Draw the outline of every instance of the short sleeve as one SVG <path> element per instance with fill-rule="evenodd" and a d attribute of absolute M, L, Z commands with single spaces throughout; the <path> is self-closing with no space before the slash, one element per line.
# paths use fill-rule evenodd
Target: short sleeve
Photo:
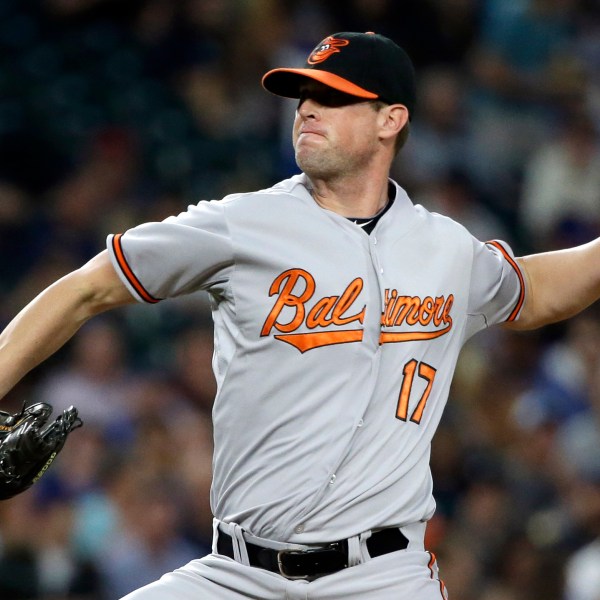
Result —
<path fill-rule="evenodd" d="M 222 204 L 218 201 L 203 201 L 196 205 L 190 206 L 187 211 L 159 222 L 145 223 L 120 234 L 110 234 L 107 239 L 107 248 L 115 269 L 132 294 L 140 301 L 154 303 L 166 298 L 193 292 L 200 289 L 209 290 L 227 282 L 229 271 L 233 263 L 233 250 Z"/>
<path fill-rule="evenodd" d="M 514 321 L 518 318 L 524 303 L 526 292 L 525 279 L 510 247 L 506 243 L 499 241 L 492 241 L 483 243 L 473 238 L 473 260 L 468 305 L 467 338 L 482 329 L 498 323 Z"/>

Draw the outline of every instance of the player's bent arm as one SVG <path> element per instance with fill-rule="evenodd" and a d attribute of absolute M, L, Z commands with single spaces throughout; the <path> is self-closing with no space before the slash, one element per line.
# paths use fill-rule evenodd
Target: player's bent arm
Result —
<path fill-rule="evenodd" d="M 527 291 L 526 300 L 519 319 L 506 326 L 512 329 L 532 329 L 572 317 L 591 305 L 600 298 L 600 237 L 592 242 L 569 249 L 531 255 L 517 259 L 527 281 Z"/>
<path fill-rule="evenodd" d="M 134 298 L 119 278 L 111 263 L 107 252 L 103 251 L 83 266 L 60 279 L 41 293 L 14 318 L 0 335 L 0 398 L 4 396 L 24 375 L 64 345 L 88 319 L 109 309 L 135 302 Z"/>

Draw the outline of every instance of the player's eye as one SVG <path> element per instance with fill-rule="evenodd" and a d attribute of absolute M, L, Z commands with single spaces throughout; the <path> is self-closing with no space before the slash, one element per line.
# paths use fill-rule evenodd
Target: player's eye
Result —
<path fill-rule="evenodd" d="M 312 100 L 322 106 L 334 108 L 365 102 L 365 99 L 350 95 L 331 88 L 324 87 L 323 88 L 315 89 L 306 89 L 301 92 L 298 105 L 299 109 L 307 99 Z"/>

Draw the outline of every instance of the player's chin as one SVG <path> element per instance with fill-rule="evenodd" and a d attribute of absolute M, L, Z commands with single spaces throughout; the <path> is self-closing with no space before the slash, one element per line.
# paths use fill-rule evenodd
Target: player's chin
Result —
<path fill-rule="evenodd" d="M 295 153 L 295 159 L 297 164 L 303 172 L 309 175 L 321 170 L 323 161 L 316 153 L 305 148 L 297 147 Z"/>
<path fill-rule="evenodd" d="M 296 154 L 300 153 L 313 154 L 321 154 L 331 151 L 332 144 L 323 136 L 316 134 L 301 134 L 296 141 L 295 146 L 294 145 Z"/>
<path fill-rule="evenodd" d="M 325 138 L 314 134 L 302 134 L 297 140 L 295 144 L 295 150 L 296 156 L 301 155 L 306 155 L 307 157 L 312 154 L 321 150 L 324 146 Z"/>

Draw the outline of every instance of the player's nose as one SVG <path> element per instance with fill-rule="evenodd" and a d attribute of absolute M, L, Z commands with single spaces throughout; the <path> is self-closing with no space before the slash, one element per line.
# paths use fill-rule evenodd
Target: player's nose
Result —
<path fill-rule="evenodd" d="M 314 99 L 310 98 L 302 98 L 299 102 L 297 110 L 298 114 L 304 119 L 313 118 L 318 118 L 320 106 Z"/>

